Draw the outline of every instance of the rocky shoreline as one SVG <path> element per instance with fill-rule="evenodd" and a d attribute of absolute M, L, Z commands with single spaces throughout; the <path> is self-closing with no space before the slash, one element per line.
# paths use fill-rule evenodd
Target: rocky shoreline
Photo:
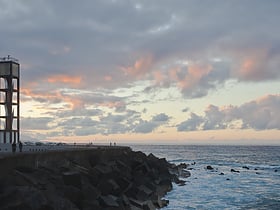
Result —
<path fill-rule="evenodd" d="M 185 164 L 176 165 L 168 163 L 164 158 L 157 158 L 152 154 L 146 155 L 141 152 L 136 152 L 127 147 L 112 147 L 108 148 L 100 148 L 92 150 L 51 152 L 31 154 L 22 154 L 0 159 L 0 209 L 5 210 L 74 210 L 106 209 L 133 210 L 143 209 L 147 210 L 158 209 L 168 205 L 168 201 L 162 198 L 168 191 L 172 190 L 172 182 L 180 185 L 184 185 L 184 181 L 179 179 L 180 176 L 186 178 L 190 175 Z"/>

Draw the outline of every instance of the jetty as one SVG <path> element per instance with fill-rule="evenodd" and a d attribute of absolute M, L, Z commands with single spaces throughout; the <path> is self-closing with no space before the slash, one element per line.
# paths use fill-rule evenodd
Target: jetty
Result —
<path fill-rule="evenodd" d="M 182 174 L 183 165 L 177 166 L 169 163 L 163 158 L 158 158 L 151 154 L 147 155 L 141 152 L 132 151 L 129 147 L 100 146 L 102 147 L 92 147 L 80 149 L 56 150 L 41 152 L 12 153 L 12 155 L 0 156 L 0 209 L 4 210 L 13 209 L 29 210 L 31 209 L 46 210 L 63 210 L 116 209 L 138 210 L 143 209 L 152 210 L 161 208 L 168 205 L 168 201 L 163 198 L 166 193 L 172 189 L 172 182 L 180 184 L 184 181 L 179 180 L 179 174 Z"/>

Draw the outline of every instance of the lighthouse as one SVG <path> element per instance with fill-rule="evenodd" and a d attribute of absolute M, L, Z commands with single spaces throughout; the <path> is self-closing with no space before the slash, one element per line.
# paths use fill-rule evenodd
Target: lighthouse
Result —
<path fill-rule="evenodd" d="M 7 57 L 0 58 L 0 143 L 10 143 L 10 144 L 14 143 L 16 144 L 20 142 L 20 65 L 18 60 L 8 55 Z"/>

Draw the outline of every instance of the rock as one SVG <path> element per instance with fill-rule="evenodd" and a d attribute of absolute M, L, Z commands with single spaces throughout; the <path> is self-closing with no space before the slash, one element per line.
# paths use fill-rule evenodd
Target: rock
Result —
<path fill-rule="evenodd" d="M 184 186 L 186 182 L 187 181 L 181 180 L 179 180 L 176 182 L 175 183 L 180 186 Z"/>
<path fill-rule="evenodd" d="M 240 171 L 233 169 L 231 169 L 231 172 L 238 173 L 240 173 Z"/>
<path fill-rule="evenodd" d="M 185 163 L 180 163 L 177 167 L 179 168 L 186 169 L 189 165 Z"/>
<path fill-rule="evenodd" d="M 169 200 L 163 199 L 161 199 L 158 195 L 157 199 L 155 199 L 152 201 L 153 203 L 156 207 L 157 208 L 162 208 L 168 205 L 169 204 Z"/>
<path fill-rule="evenodd" d="M 105 196 L 101 196 L 99 199 L 100 204 L 104 207 L 119 207 L 119 205 L 116 200 L 117 200 L 117 197 L 116 197 L 112 195 L 109 195 Z"/>
<path fill-rule="evenodd" d="M 119 186 L 113 179 L 109 179 L 109 180 L 106 179 L 99 183 L 100 184 L 96 187 L 101 191 L 102 195 L 114 194 L 115 195 L 119 194 L 121 190 Z"/>
<path fill-rule="evenodd" d="M 144 185 L 142 185 L 138 187 L 138 189 L 137 198 L 141 200 L 144 200 L 148 198 L 152 195 L 153 191 L 146 186 Z"/>
<path fill-rule="evenodd" d="M 212 170 L 215 169 L 211 166 L 209 165 L 205 168 L 208 170 Z"/>
<path fill-rule="evenodd" d="M 138 208 L 143 209 L 143 207 L 145 204 L 145 202 L 144 201 L 140 201 L 136 199 L 132 198 L 129 198 L 129 202 L 134 206 Z"/>
<path fill-rule="evenodd" d="M 248 170 L 249 170 L 249 167 L 245 166 L 241 167 Z"/>
<path fill-rule="evenodd" d="M 178 175 L 183 178 L 187 178 L 191 176 L 191 173 L 190 172 L 186 170 L 182 170 L 180 174 Z"/>
<path fill-rule="evenodd" d="M 222 172 L 218 175 L 224 175 L 224 173 Z"/>
<path fill-rule="evenodd" d="M 83 185 L 83 195 L 86 200 L 96 200 L 101 196 L 101 192 L 97 187 L 93 186 L 92 185 L 88 183 L 88 185 L 87 183 L 84 187 Z"/>
<path fill-rule="evenodd" d="M 81 188 L 81 176 L 79 172 L 71 171 L 67 172 L 64 172 L 63 175 L 63 180 L 65 185 L 71 185 L 78 188 Z"/>
<path fill-rule="evenodd" d="M 77 207 L 81 208 L 82 207 L 82 203 L 84 196 L 83 198 L 83 193 L 79 188 L 69 185 L 67 185 L 63 187 L 64 196 L 69 200 L 74 203 Z"/>
<path fill-rule="evenodd" d="M 155 210 L 156 208 L 151 200 L 149 200 L 143 204 L 143 210 Z"/>

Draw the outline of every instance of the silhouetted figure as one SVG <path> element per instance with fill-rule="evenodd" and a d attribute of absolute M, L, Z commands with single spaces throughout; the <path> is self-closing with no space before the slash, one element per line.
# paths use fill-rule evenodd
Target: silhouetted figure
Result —
<path fill-rule="evenodd" d="M 12 152 L 15 153 L 16 151 L 16 143 L 14 143 L 16 142 L 12 143 Z"/>
<path fill-rule="evenodd" d="M 23 145 L 21 141 L 19 143 L 19 151 L 22 152 Z"/>

